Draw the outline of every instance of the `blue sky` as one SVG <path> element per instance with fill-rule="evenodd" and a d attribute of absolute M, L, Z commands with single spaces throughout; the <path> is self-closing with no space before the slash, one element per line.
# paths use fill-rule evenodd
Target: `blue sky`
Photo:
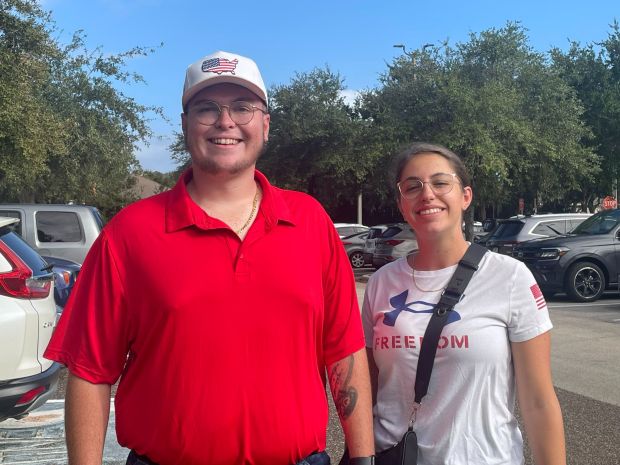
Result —
<path fill-rule="evenodd" d="M 189 64 L 216 50 L 232 51 L 253 58 L 261 69 L 267 87 L 288 83 L 296 72 L 306 72 L 327 65 L 344 78 L 346 87 L 352 91 L 373 88 L 389 63 L 403 51 L 393 44 L 404 44 L 409 51 L 428 43 L 439 43 L 448 38 L 452 44 L 467 41 L 470 33 L 505 25 L 506 21 L 519 21 L 528 29 L 531 44 L 536 50 L 546 51 L 555 46 L 566 49 L 570 39 L 585 43 L 604 40 L 614 19 L 620 20 L 620 3 L 616 0 L 592 0 L 587 2 L 570 0 L 522 0 L 518 1 L 446 0 L 442 2 L 356 0 L 273 1 L 121 0 L 41 0 L 43 7 L 50 12 L 61 30 L 60 41 L 67 42 L 74 31 L 84 29 L 89 49 L 100 46 L 105 53 L 118 53 L 136 46 L 162 46 L 149 56 L 131 61 L 128 69 L 141 73 L 147 83 L 133 86 L 125 91 L 141 103 L 162 106 L 171 123 L 154 118 L 151 125 L 156 137 L 136 155 L 144 168 L 166 172 L 175 169 L 166 147 L 173 141 L 173 133 L 180 130 L 181 94 L 185 70 Z"/>

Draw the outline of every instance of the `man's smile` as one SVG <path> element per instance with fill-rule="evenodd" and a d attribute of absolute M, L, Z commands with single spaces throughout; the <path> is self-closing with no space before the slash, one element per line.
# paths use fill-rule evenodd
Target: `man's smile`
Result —
<path fill-rule="evenodd" d="M 236 145 L 242 141 L 240 139 L 226 138 L 212 138 L 208 140 L 212 143 L 220 145 Z"/>

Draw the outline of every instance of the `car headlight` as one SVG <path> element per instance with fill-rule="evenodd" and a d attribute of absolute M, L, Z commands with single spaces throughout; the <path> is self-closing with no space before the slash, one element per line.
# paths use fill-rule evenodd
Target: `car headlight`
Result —
<path fill-rule="evenodd" d="M 565 247 L 558 247 L 556 248 L 545 248 L 541 249 L 537 254 L 536 252 L 536 257 L 542 259 L 558 259 L 567 253 L 569 249 Z"/>

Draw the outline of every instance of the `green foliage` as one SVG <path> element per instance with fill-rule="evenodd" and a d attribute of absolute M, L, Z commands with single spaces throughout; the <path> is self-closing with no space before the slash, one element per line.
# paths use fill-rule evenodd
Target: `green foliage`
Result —
<path fill-rule="evenodd" d="M 355 198 L 363 193 L 366 223 L 397 220 L 390 170 L 393 157 L 404 145 L 421 140 L 440 143 L 460 154 L 473 175 L 476 218 L 483 219 L 485 215 L 506 216 L 516 213 L 518 198 L 525 198 L 527 210 L 572 210 L 596 207 L 596 201 L 616 188 L 620 174 L 620 26 L 614 21 L 607 38 L 599 44 L 572 44 L 567 53 L 555 48 L 545 55 L 529 46 L 527 32 L 519 23 L 507 23 L 504 27 L 471 34 L 468 41 L 451 46 L 448 42 L 403 54 L 390 63 L 377 88 L 361 92 L 353 107 L 343 101 L 344 79 L 326 67 L 295 75 L 289 83 L 271 88 L 271 137 L 258 166 L 279 186 L 307 191 L 321 201 L 335 220 L 355 220 Z M 137 145 L 150 137 L 147 116 L 162 115 L 161 109 L 141 105 L 121 90 L 144 79 L 126 70 L 129 60 L 152 53 L 153 49 L 138 47 L 112 56 L 85 48 L 83 32 L 76 32 L 68 45 L 58 44 L 54 22 L 35 0 L 3 0 L 0 4 L 0 201 L 87 202 L 111 213 L 130 200 L 131 173 L 140 171 L 134 155 Z M 179 167 L 173 175 L 145 171 L 145 175 L 170 187 L 189 161 L 182 134 L 178 134 L 170 149 Z"/>
<path fill-rule="evenodd" d="M 341 94 L 344 89 L 342 79 L 327 68 L 317 69 L 307 73 L 297 74 L 290 84 L 274 87 L 271 91 L 271 125 L 269 142 L 265 153 L 259 163 L 259 168 L 265 171 L 277 185 L 304 190 L 322 201 L 328 210 L 335 212 L 344 202 L 349 208 L 357 193 L 362 190 L 371 165 L 372 154 L 360 147 L 359 142 L 364 126 L 351 108 L 345 102 Z"/>
<path fill-rule="evenodd" d="M 49 68 L 46 57 L 55 57 L 58 51 L 51 42 L 42 21 L 47 18 L 35 3 L 16 0 L 0 4 L 0 192 L 13 194 L 4 200 L 25 200 L 30 197 L 31 189 L 39 178 L 47 172 L 47 158 L 51 151 L 65 151 L 64 139 L 58 135 L 64 128 L 64 122 L 47 106 L 40 103 L 45 100 L 44 88 L 50 76 Z"/>
<path fill-rule="evenodd" d="M 127 191 L 132 183 L 130 173 L 138 167 L 134 154 L 138 142 L 147 140 L 150 134 L 146 118 L 148 113 L 162 114 L 160 109 L 141 105 L 118 89 L 119 82 L 125 85 L 142 81 L 141 77 L 124 70 L 127 60 L 149 54 L 154 50 L 137 47 L 126 52 L 109 56 L 99 49 L 90 51 L 85 48 L 83 32 L 76 32 L 68 45 L 62 46 L 54 38 L 56 28 L 48 13 L 41 10 L 34 0 L 11 0 L 1 3 L 0 11 L 0 197 L 3 201 L 74 202 L 92 204 L 106 210 L 112 210 L 131 200 Z"/>
<path fill-rule="evenodd" d="M 498 211 L 503 208 L 510 214 L 516 213 L 517 198 L 524 197 L 533 208 L 541 207 L 540 200 L 550 201 L 562 198 L 599 172 L 598 157 L 581 142 L 591 134 L 580 118 L 583 108 L 573 91 L 547 63 L 543 54 L 534 52 L 528 44 L 525 30 L 518 23 L 508 23 L 504 28 L 487 30 L 479 34 L 471 34 L 469 41 L 452 47 L 447 43 L 439 47 L 414 51 L 396 59 L 382 79 L 383 86 L 365 96 L 362 103 L 367 107 L 359 112 L 371 122 L 374 130 L 389 136 L 383 142 L 385 157 L 382 165 L 387 166 L 396 146 L 416 140 L 424 140 L 444 144 L 462 156 L 473 177 L 476 209 L 482 219 L 488 210 Z"/>
<path fill-rule="evenodd" d="M 581 119 L 592 130 L 592 135 L 581 142 L 600 156 L 602 170 L 598 176 L 584 179 L 580 185 L 575 187 L 572 196 L 575 201 L 579 201 L 591 209 L 595 207 L 595 202 L 611 193 L 616 186 L 620 175 L 620 33 L 618 22 L 614 22 L 606 40 L 599 44 L 590 44 L 582 46 L 578 43 L 572 43 L 570 49 L 565 53 L 558 49 L 553 49 L 551 53 L 553 68 L 566 83 L 573 88 L 585 109 Z"/>
<path fill-rule="evenodd" d="M 165 188 L 170 188 L 174 186 L 177 181 L 177 176 L 173 173 L 162 173 L 158 171 L 146 170 L 139 173 L 145 177 L 154 181 L 160 184 Z"/>

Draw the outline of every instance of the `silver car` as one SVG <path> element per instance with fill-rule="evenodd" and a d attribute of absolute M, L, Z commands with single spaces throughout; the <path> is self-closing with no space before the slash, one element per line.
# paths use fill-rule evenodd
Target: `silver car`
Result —
<path fill-rule="evenodd" d="M 388 227 L 388 225 L 377 225 L 371 227 L 368 233 L 364 246 L 363 250 L 364 262 L 366 265 L 373 266 L 373 257 L 375 249 L 376 241 L 381 235 Z"/>
<path fill-rule="evenodd" d="M 68 204 L 0 204 L 0 217 L 11 217 L 21 220 L 15 227 L 15 231 L 33 248 L 41 255 L 60 258 L 82 264 L 89 249 L 98 236 L 103 226 L 103 220 L 98 210 L 91 206 Z"/>
<path fill-rule="evenodd" d="M 361 268 L 366 265 L 363 252 L 368 232 L 360 232 L 347 237 L 342 238 L 342 242 L 349 258 L 351 264 L 353 268 Z"/>
<path fill-rule="evenodd" d="M 335 223 L 334 225 L 341 239 L 352 235 L 368 231 L 369 227 L 361 224 L 349 223 Z"/>
<path fill-rule="evenodd" d="M 375 247 L 372 259 L 373 266 L 378 268 L 386 264 L 399 258 L 404 257 L 416 251 L 418 246 L 415 234 L 409 224 L 405 223 L 396 223 L 388 226 L 376 240 Z"/>

